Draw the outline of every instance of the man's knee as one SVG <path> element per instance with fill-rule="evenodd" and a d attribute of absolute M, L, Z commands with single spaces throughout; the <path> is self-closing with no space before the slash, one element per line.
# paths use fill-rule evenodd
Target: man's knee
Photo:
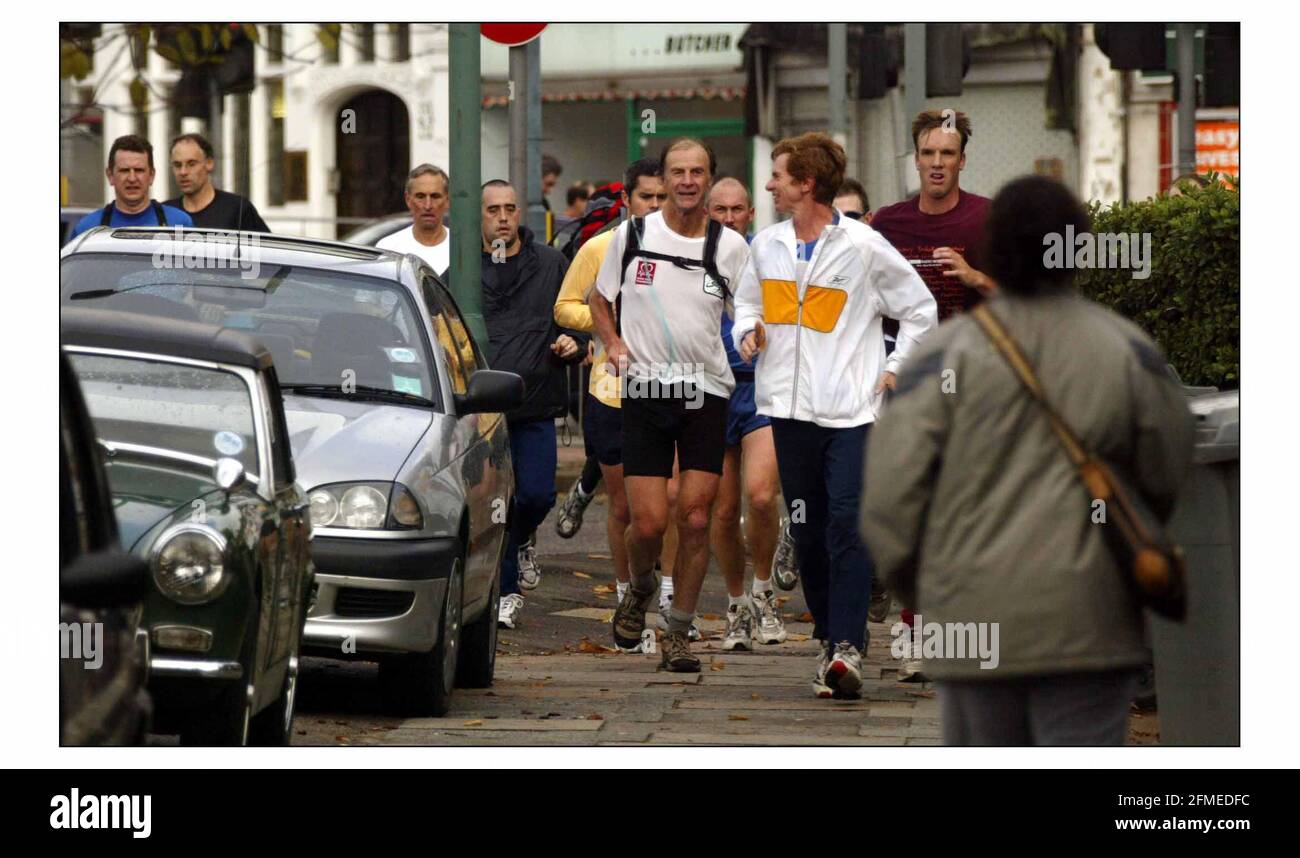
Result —
<path fill-rule="evenodd" d="M 777 504 L 778 492 L 775 486 L 760 483 L 749 487 L 749 508 L 752 515 L 761 518 L 766 518 L 776 514 L 777 510 Z"/>
<path fill-rule="evenodd" d="M 682 539 L 701 536 L 707 533 L 710 522 L 710 505 L 702 502 L 679 503 L 677 509 L 676 522 L 679 534 Z"/>
<path fill-rule="evenodd" d="M 633 513 L 631 519 L 631 531 L 634 538 L 640 541 L 646 541 L 661 538 L 667 528 L 667 515 L 651 512 L 642 511 Z"/>

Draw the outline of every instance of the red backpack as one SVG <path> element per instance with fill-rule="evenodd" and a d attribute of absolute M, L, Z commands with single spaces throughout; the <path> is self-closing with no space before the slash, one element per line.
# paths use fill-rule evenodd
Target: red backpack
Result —
<path fill-rule="evenodd" d="M 556 244 L 560 247 L 562 254 L 571 262 L 583 244 L 610 224 L 619 220 L 624 209 L 622 194 L 623 186 L 622 182 L 613 182 L 597 188 L 589 199 L 586 211 L 583 217 L 565 226 L 557 236 Z"/>

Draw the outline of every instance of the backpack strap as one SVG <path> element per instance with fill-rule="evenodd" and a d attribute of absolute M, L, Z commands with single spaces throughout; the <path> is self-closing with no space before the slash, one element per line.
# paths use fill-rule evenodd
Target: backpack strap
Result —
<path fill-rule="evenodd" d="M 628 219 L 628 227 L 620 272 L 620 291 L 615 303 L 616 319 L 616 331 L 621 337 L 621 322 L 622 294 L 627 267 L 637 256 L 646 254 L 641 248 L 644 230 L 644 217 L 636 216 Z"/>
<path fill-rule="evenodd" d="M 153 210 L 159 226 L 167 226 L 168 224 L 163 207 L 157 200 L 151 200 Z M 110 225 L 115 204 L 111 201 L 103 210 L 100 222 L 100 226 L 106 227 Z"/>
<path fill-rule="evenodd" d="M 729 288 L 729 280 L 720 273 L 716 263 L 716 257 L 722 231 L 725 227 L 719 222 L 711 218 L 707 226 L 703 262 L 706 273 L 722 288 L 724 295 L 724 300 L 730 299 L 732 294 Z"/>

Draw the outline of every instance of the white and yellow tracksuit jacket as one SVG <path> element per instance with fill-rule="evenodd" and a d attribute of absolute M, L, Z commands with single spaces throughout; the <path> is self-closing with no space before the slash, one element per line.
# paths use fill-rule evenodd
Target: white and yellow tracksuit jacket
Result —
<path fill-rule="evenodd" d="M 808 421 L 827 428 L 848 428 L 875 421 L 881 401 L 873 392 L 883 371 L 897 372 L 919 339 L 938 325 L 935 299 L 915 271 L 883 236 L 859 221 L 840 216 L 838 224 L 827 225 L 819 237 L 801 283 L 797 278 L 795 233 L 792 219 L 767 227 L 753 238 L 749 259 L 735 293 L 734 341 L 737 348 L 758 320 L 764 323 L 767 341 L 755 364 L 757 412 L 764 415 Z M 901 325 L 895 349 L 886 361 L 881 315 L 897 319 Z"/>

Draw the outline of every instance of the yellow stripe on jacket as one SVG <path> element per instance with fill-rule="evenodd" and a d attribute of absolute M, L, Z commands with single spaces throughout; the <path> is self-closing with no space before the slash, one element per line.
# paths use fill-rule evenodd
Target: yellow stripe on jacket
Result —
<path fill-rule="evenodd" d="M 847 291 L 809 284 L 805 293 L 802 321 L 803 326 L 822 333 L 829 333 L 834 329 L 847 302 Z M 796 281 L 791 280 L 765 279 L 761 281 L 763 304 L 763 319 L 766 324 L 782 324 L 793 325 L 799 322 L 799 305 Z"/>

